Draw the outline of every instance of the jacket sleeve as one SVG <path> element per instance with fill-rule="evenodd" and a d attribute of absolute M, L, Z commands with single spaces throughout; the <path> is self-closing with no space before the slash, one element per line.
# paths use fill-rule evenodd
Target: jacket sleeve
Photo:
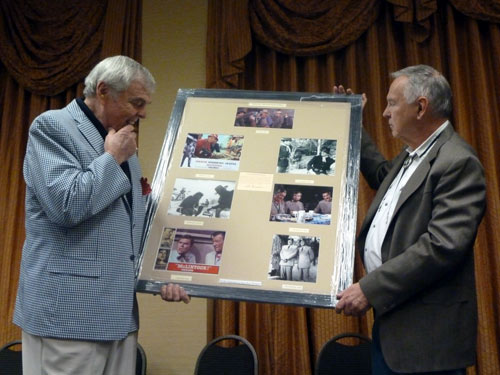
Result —
<path fill-rule="evenodd" d="M 361 151 L 360 168 L 363 175 L 371 188 L 376 190 L 380 185 L 389 171 L 392 165 L 392 163 L 384 158 L 377 148 L 371 137 L 363 126 L 362 130 Z"/>
<path fill-rule="evenodd" d="M 103 210 L 131 189 L 130 181 L 112 156 L 108 153 L 96 154 L 90 145 L 78 140 L 67 130 L 68 124 L 63 124 L 52 116 L 46 113 L 36 119 L 30 128 L 26 154 L 24 162 L 24 175 L 28 190 L 32 190 L 41 209 L 50 221 L 65 227 L 72 227 L 95 215 Z"/>

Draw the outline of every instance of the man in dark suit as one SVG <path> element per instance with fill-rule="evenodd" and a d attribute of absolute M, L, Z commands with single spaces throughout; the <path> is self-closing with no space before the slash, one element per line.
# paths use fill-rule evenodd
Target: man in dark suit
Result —
<path fill-rule="evenodd" d="M 387 96 L 387 106 L 383 114 L 388 120 L 392 135 L 402 140 L 408 147 L 392 161 L 386 161 L 365 131 L 362 138 L 361 170 L 370 186 L 378 190 L 360 230 L 358 245 L 367 273 L 361 280 L 338 294 L 337 311 L 349 315 L 360 316 L 373 307 L 375 318 L 373 330 L 373 374 L 465 374 L 466 367 L 474 364 L 477 329 L 477 314 L 473 247 L 479 224 L 485 211 L 485 182 L 483 168 L 474 151 L 454 130 L 449 120 L 451 113 L 451 92 L 448 82 L 439 72 L 428 66 L 420 65 L 406 68 L 392 74 L 393 81 Z M 333 88 L 335 93 L 344 93 L 344 87 Z"/>

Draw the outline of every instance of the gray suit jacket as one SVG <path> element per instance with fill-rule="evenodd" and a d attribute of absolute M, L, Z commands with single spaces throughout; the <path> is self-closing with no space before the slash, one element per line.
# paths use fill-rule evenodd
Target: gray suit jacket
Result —
<path fill-rule="evenodd" d="M 131 182 L 112 156 L 104 151 L 104 141 L 96 128 L 81 110 L 76 101 L 72 101 L 65 109 L 46 112 L 36 118 L 30 128 L 24 167 L 24 176 L 26 183 L 26 238 L 23 250 L 14 322 L 27 332 L 38 336 L 87 340 L 117 340 L 138 329 L 137 308 L 134 292 L 135 274 L 145 215 L 145 202 L 140 183 L 141 171 L 136 155 L 129 159 Z M 124 197 L 131 188 L 133 196 L 133 208 Z"/>
<path fill-rule="evenodd" d="M 385 360 L 395 372 L 420 372 L 464 368 L 474 363 L 477 328 L 477 313 L 475 288 L 473 247 L 478 227 L 485 211 L 485 182 L 483 168 L 474 151 L 449 125 L 442 133 L 403 189 L 382 246 L 382 266 L 360 279 L 360 286 L 376 312 L 376 322 L 379 326 L 381 345 Z M 370 224 L 383 197 L 407 155 L 405 150 L 391 162 L 386 161 L 377 150 L 368 134 L 364 131 L 362 142 L 361 169 L 370 186 L 378 190 L 361 228 L 358 240 L 358 247 L 362 255 Z"/>

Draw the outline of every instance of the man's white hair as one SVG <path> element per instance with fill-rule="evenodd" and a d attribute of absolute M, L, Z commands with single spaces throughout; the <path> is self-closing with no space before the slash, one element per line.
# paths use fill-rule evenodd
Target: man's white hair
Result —
<path fill-rule="evenodd" d="M 427 65 L 414 65 L 392 73 L 391 76 L 394 80 L 402 75 L 408 78 L 408 83 L 404 90 L 404 94 L 405 98 L 408 103 L 413 103 L 418 97 L 422 96 L 427 98 L 429 102 L 429 108 L 434 115 L 446 118 L 450 118 L 452 111 L 452 96 L 451 89 L 448 82 L 444 76 L 435 69 Z"/>
<path fill-rule="evenodd" d="M 106 58 L 97 64 L 85 78 L 85 87 L 83 93 L 85 97 L 96 97 L 96 89 L 99 82 L 104 82 L 111 90 L 112 94 L 117 94 L 127 90 L 133 81 L 137 81 L 141 82 L 150 94 L 154 91 L 156 83 L 154 78 L 147 68 L 136 61 L 126 56 L 119 55 Z"/>

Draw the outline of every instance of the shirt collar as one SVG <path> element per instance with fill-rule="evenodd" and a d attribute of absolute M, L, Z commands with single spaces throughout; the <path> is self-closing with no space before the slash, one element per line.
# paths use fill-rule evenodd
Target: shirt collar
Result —
<path fill-rule="evenodd" d="M 93 124 L 96 128 L 102 137 L 104 139 L 106 138 L 107 132 L 103 125 L 102 124 L 97 118 L 90 108 L 85 104 L 84 99 L 85 98 L 77 98 L 76 101 L 80 108 L 84 113 L 87 117 Z"/>
<path fill-rule="evenodd" d="M 422 144 L 414 150 L 413 150 L 408 146 L 406 150 L 409 154 L 410 157 L 413 158 L 416 156 L 420 158 L 429 150 L 439 136 L 445 129 L 448 125 L 450 120 L 446 120 L 443 124 L 438 127 Z"/>

